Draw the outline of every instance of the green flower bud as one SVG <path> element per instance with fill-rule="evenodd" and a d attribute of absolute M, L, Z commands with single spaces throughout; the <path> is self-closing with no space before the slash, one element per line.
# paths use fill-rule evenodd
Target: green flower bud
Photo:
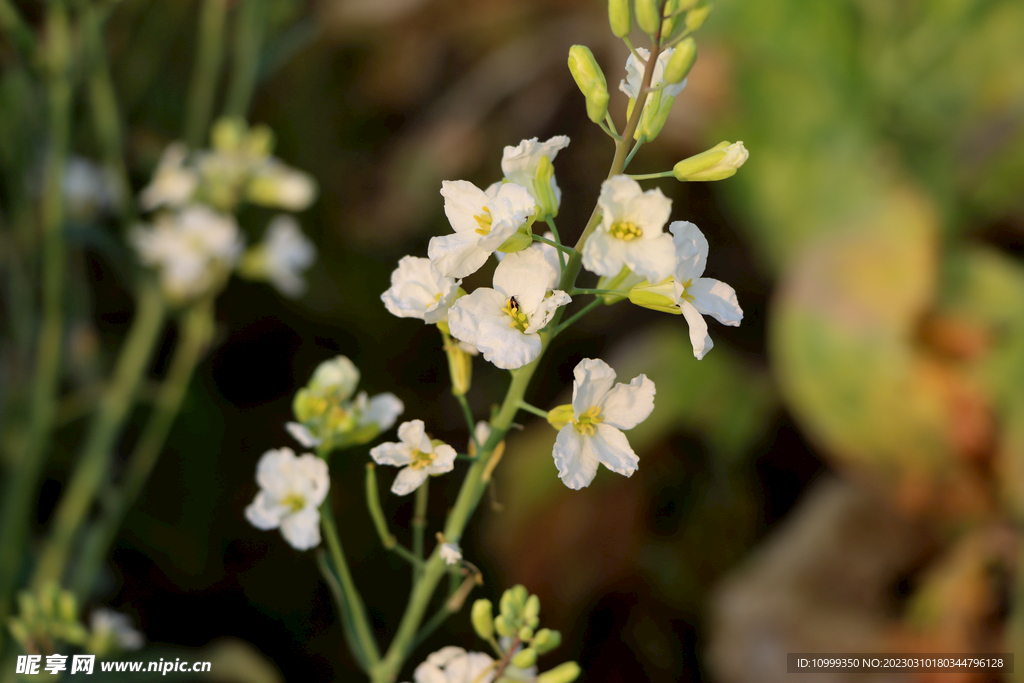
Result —
<path fill-rule="evenodd" d="M 629 35 L 632 29 L 632 17 L 630 7 L 630 0 L 609 0 L 608 8 L 610 25 L 613 35 L 619 38 L 624 38 Z"/>
<path fill-rule="evenodd" d="M 661 4 L 659 0 L 635 0 L 634 9 L 638 26 L 647 34 L 653 36 L 658 32 L 662 20 L 660 8 Z"/>
<path fill-rule="evenodd" d="M 664 79 L 666 83 L 674 84 L 682 82 L 685 79 L 695 63 L 697 56 L 697 50 L 695 42 L 692 38 L 686 38 L 677 46 L 669 59 L 664 72 Z"/>
<path fill-rule="evenodd" d="M 703 24 L 712 10 L 713 4 L 712 0 L 701 0 L 695 7 L 687 12 L 686 17 L 686 30 L 692 33 L 699 29 Z"/>
<path fill-rule="evenodd" d="M 514 631 L 510 624 L 508 619 L 503 613 L 494 618 L 494 627 L 499 636 L 506 637 L 511 637 Z"/>
<path fill-rule="evenodd" d="M 34 596 L 29 591 L 20 591 L 17 596 L 17 600 L 19 608 L 19 614 L 22 619 L 29 623 L 35 621 L 39 614 L 39 606 Z"/>
<path fill-rule="evenodd" d="M 538 210 L 534 218 L 538 220 L 544 220 L 549 217 L 556 217 L 558 213 L 558 199 L 552 186 L 552 179 L 554 175 L 553 165 L 548 157 L 544 154 L 539 161 L 536 175 L 533 184 L 533 194 L 537 202 Z"/>
<path fill-rule="evenodd" d="M 545 628 L 538 631 L 534 637 L 532 645 L 537 651 L 541 655 L 545 654 L 558 648 L 561 643 L 561 635 L 559 631 Z"/>
<path fill-rule="evenodd" d="M 682 182 L 689 181 L 713 181 L 728 178 L 735 174 L 738 168 L 742 166 L 750 155 L 741 141 L 731 143 L 723 141 L 711 149 L 677 163 L 673 169 L 673 174 L 677 180 Z"/>
<path fill-rule="evenodd" d="M 529 594 L 525 586 L 521 584 L 514 585 L 511 590 L 517 607 L 517 614 L 522 612 L 525 607 Z"/>
<path fill-rule="evenodd" d="M 515 620 L 518 616 L 519 611 L 512 589 L 507 589 L 503 593 L 499 603 L 500 614 L 510 620 Z"/>
<path fill-rule="evenodd" d="M 529 641 L 533 638 L 534 634 L 534 629 L 529 626 L 523 626 L 518 630 L 517 635 L 520 640 L 525 642 Z"/>
<path fill-rule="evenodd" d="M 10 619 L 8 622 L 8 629 L 15 641 L 16 641 L 21 645 L 23 649 L 28 650 L 28 645 L 30 638 L 28 630 L 23 622 L 17 619 Z"/>
<path fill-rule="evenodd" d="M 236 151 L 241 147 L 246 134 L 247 126 L 245 120 L 237 117 L 227 117 L 219 119 L 213 124 L 210 135 L 211 144 L 214 149 L 224 152 L 231 152 Z"/>
<path fill-rule="evenodd" d="M 681 315 L 681 310 L 675 299 L 675 288 L 673 278 L 668 278 L 660 283 L 653 285 L 645 285 L 637 286 L 630 290 L 628 297 L 630 301 L 636 305 L 658 311 L 677 315 Z"/>
<path fill-rule="evenodd" d="M 256 157 L 265 157 L 271 154 L 273 150 L 275 142 L 274 134 L 268 126 L 260 124 L 251 128 L 245 141 L 245 148 L 248 153 Z"/>
<path fill-rule="evenodd" d="M 444 348 L 448 362 L 453 395 L 458 396 L 465 395 L 471 387 L 472 375 L 472 356 L 460 346 L 457 340 L 450 338 L 445 343 Z"/>
<path fill-rule="evenodd" d="M 473 604 L 471 611 L 471 621 L 475 631 L 479 637 L 485 640 L 492 640 L 494 633 L 494 620 L 492 614 L 492 604 L 490 600 L 484 599 L 478 599 Z"/>
<path fill-rule="evenodd" d="M 58 602 L 58 610 L 60 619 L 70 622 L 76 622 L 78 609 L 75 595 L 69 591 L 64 591 L 59 595 Z"/>
<path fill-rule="evenodd" d="M 536 683 L 571 683 L 579 677 L 581 670 L 578 664 L 574 662 L 567 662 L 539 675 L 536 679 Z"/>
<path fill-rule="evenodd" d="M 530 595 L 525 603 L 524 612 L 524 618 L 529 621 L 538 618 L 541 607 L 539 597 L 536 595 Z"/>
<path fill-rule="evenodd" d="M 537 651 L 532 648 L 525 648 L 514 655 L 510 661 L 512 665 L 517 668 L 523 669 L 531 667 L 536 663 L 537 657 Z"/>
<path fill-rule="evenodd" d="M 508 253 L 514 253 L 528 248 L 533 242 L 531 228 L 527 225 L 523 225 L 517 231 L 498 247 L 497 251 Z"/>
<path fill-rule="evenodd" d="M 674 101 L 674 97 L 666 94 L 662 91 L 657 91 L 649 95 L 648 103 L 642 112 L 640 121 L 633 138 L 638 140 L 643 134 L 648 142 L 656 138 L 664 126 L 666 122 Z"/>
<path fill-rule="evenodd" d="M 571 404 L 565 404 L 556 407 L 548 412 L 547 419 L 550 424 L 558 431 L 567 424 L 574 420 L 575 415 Z"/>
<path fill-rule="evenodd" d="M 581 45 L 574 45 L 569 49 L 568 65 L 573 78 L 586 99 L 588 118 L 595 123 L 603 121 L 608 109 L 609 96 L 606 79 L 601 69 L 589 48 Z"/>

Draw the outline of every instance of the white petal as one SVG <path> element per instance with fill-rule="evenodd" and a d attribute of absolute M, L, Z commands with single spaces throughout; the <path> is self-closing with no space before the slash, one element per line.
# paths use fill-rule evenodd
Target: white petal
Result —
<path fill-rule="evenodd" d="M 270 530 L 278 527 L 287 508 L 272 502 L 264 491 L 260 491 L 249 506 L 245 510 L 245 518 L 255 527 L 262 530 Z"/>
<path fill-rule="evenodd" d="M 564 306 L 571 302 L 571 298 L 564 292 L 560 290 L 554 290 L 551 295 L 543 299 L 537 309 L 529 315 L 529 325 L 524 332 L 529 335 L 539 331 L 546 327 L 553 317 L 555 312 L 559 307 Z"/>
<path fill-rule="evenodd" d="M 630 446 L 626 437 L 621 431 L 607 424 L 598 424 L 596 428 L 595 434 L 588 439 L 590 445 L 596 458 L 610 470 L 628 477 L 632 475 L 638 468 L 638 458 Z"/>
<path fill-rule="evenodd" d="M 675 247 L 677 264 L 675 271 L 677 279 L 682 282 L 701 277 L 705 269 L 709 248 L 707 239 L 695 224 L 685 221 L 674 221 L 669 227 Z"/>
<path fill-rule="evenodd" d="M 435 460 L 424 470 L 430 475 L 441 474 L 449 472 L 454 468 L 454 464 L 457 454 L 454 448 L 446 444 L 441 444 L 434 447 Z"/>
<path fill-rule="evenodd" d="M 330 392 L 335 394 L 339 400 L 346 400 L 352 395 L 360 379 L 360 372 L 347 356 L 340 355 L 334 358 L 319 364 L 315 370 L 309 384 L 310 388 L 316 392 Z"/>
<path fill-rule="evenodd" d="M 526 249 L 522 251 L 510 254 L 496 267 L 493 280 L 494 289 L 507 298 L 515 295 L 518 305 L 528 316 L 538 308 L 547 290 L 547 286 L 553 275 L 549 263 L 541 252 L 531 249 Z"/>
<path fill-rule="evenodd" d="M 650 415 L 654 407 L 655 383 L 642 374 L 633 379 L 629 385 L 619 383 L 612 388 L 605 397 L 602 404 L 602 416 L 604 423 L 616 428 L 626 430 L 631 429 L 644 420 Z"/>
<path fill-rule="evenodd" d="M 398 429 L 398 438 L 405 444 L 411 448 L 416 449 L 424 453 L 430 453 L 433 447 L 428 436 L 426 435 L 425 424 L 422 420 L 417 419 L 401 423 Z"/>
<path fill-rule="evenodd" d="M 702 314 L 712 316 L 721 323 L 730 326 L 739 326 L 743 317 L 743 313 L 738 303 L 735 291 L 730 285 L 711 278 L 699 278 L 693 282 L 686 292 L 694 297 L 693 306 Z"/>
<path fill-rule="evenodd" d="M 371 449 L 370 454 L 371 458 L 379 465 L 405 466 L 412 462 L 411 451 L 410 447 L 406 443 L 385 442 Z"/>
<path fill-rule="evenodd" d="M 523 140 L 517 147 L 505 146 L 501 166 L 504 176 L 512 181 L 525 186 L 535 179 L 538 166 L 542 157 L 547 156 L 552 163 L 560 150 L 568 146 L 570 142 L 568 136 L 555 136 L 542 143 L 536 137 L 528 140 Z"/>
<path fill-rule="evenodd" d="M 421 319 L 428 324 L 434 324 L 445 317 L 458 289 L 459 281 L 442 275 L 429 259 L 410 256 L 405 256 L 399 262 L 399 266 L 391 273 L 391 286 L 381 297 L 388 311 L 398 317 L 409 317 Z"/>
<path fill-rule="evenodd" d="M 414 672 L 414 679 L 415 683 L 449 683 L 447 678 L 440 668 L 428 662 L 424 662 L 417 666 Z"/>
<path fill-rule="evenodd" d="M 281 524 L 281 532 L 286 541 L 295 548 L 299 550 L 305 550 L 315 547 L 320 544 L 321 540 L 319 525 L 320 521 L 319 511 L 314 508 L 307 508 L 286 517 Z"/>
<path fill-rule="evenodd" d="M 464 180 L 456 181 L 442 181 L 442 188 L 440 192 L 445 199 L 444 206 L 445 213 L 455 232 L 477 236 L 476 230 L 480 227 L 474 216 L 481 215 L 484 207 L 488 201 L 487 195 L 473 184 Z"/>
<path fill-rule="evenodd" d="M 284 498 L 290 491 L 290 485 L 291 471 L 296 457 L 294 451 L 288 447 L 275 450 L 268 450 L 262 455 L 257 464 L 256 473 L 256 481 L 263 490 L 268 492 L 275 498 Z"/>
<path fill-rule="evenodd" d="M 426 471 L 422 469 L 416 470 L 409 467 L 404 467 L 398 474 L 395 479 L 391 488 L 392 493 L 402 496 L 407 495 L 415 490 L 426 481 L 428 475 Z"/>
<path fill-rule="evenodd" d="M 489 683 L 493 680 L 494 674 L 492 667 L 494 660 L 484 653 L 470 652 L 463 656 L 454 658 L 444 669 L 449 683 Z"/>
<path fill-rule="evenodd" d="M 671 200 L 664 196 L 660 189 L 655 188 L 637 195 L 630 201 L 620 220 L 632 221 L 643 230 L 643 237 L 647 238 L 662 232 L 671 214 Z"/>
<path fill-rule="evenodd" d="M 428 245 L 428 255 L 433 264 L 442 275 L 453 278 L 461 278 L 472 274 L 484 264 L 492 251 L 481 248 L 479 244 L 480 236 L 474 233 L 455 233 L 450 235 L 432 237 Z"/>
<path fill-rule="evenodd" d="M 666 233 L 659 233 L 649 238 L 646 231 L 643 238 L 624 243 L 623 258 L 625 265 L 637 274 L 642 276 L 650 282 L 657 283 L 671 276 L 676 265 L 676 255 L 671 236 Z M 614 237 L 609 238 L 618 242 Z"/>
<path fill-rule="evenodd" d="M 588 486 L 596 475 L 599 462 L 587 443 L 586 439 L 575 430 L 574 426 L 570 424 L 563 427 L 559 432 L 553 448 L 553 458 L 559 473 L 559 477 L 567 487 L 576 490 Z"/>
<path fill-rule="evenodd" d="M 455 646 L 447 646 L 427 656 L 426 662 L 437 667 L 445 667 L 454 659 L 458 657 L 465 656 L 466 652 L 463 648 Z"/>
<path fill-rule="evenodd" d="M 295 466 L 296 473 L 302 477 L 302 484 L 300 488 L 306 501 L 306 506 L 318 507 L 326 497 L 330 484 L 327 463 L 322 459 L 307 453 L 296 459 Z"/>
<path fill-rule="evenodd" d="M 695 357 L 699 360 L 713 347 L 713 343 L 707 331 L 708 330 L 706 322 L 694 306 L 684 299 L 679 302 L 682 313 L 688 324 L 690 341 L 693 347 Z"/>
<path fill-rule="evenodd" d="M 456 565 L 462 558 L 462 552 L 458 545 L 453 543 L 444 543 L 440 545 L 439 553 L 440 557 L 444 560 L 447 565 Z"/>
<path fill-rule="evenodd" d="M 475 428 L 474 433 L 475 439 L 478 445 L 483 446 L 487 441 L 491 432 L 491 425 L 486 421 L 478 421 Z"/>
<path fill-rule="evenodd" d="M 594 406 L 601 405 L 605 396 L 612 387 L 615 379 L 615 371 L 606 363 L 599 359 L 591 359 L 583 358 L 574 369 L 573 398 L 572 402 L 574 413 L 577 418 Z"/>
<path fill-rule="evenodd" d="M 612 277 L 618 274 L 625 265 L 626 242 L 611 236 L 609 232 L 599 229 L 590 235 L 584 246 L 582 256 L 582 264 L 587 271 L 601 276 Z"/>
<path fill-rule="evenodd" d="M 295 422 L 287 422 L 285 425 L 286 431 L 302 445 L 307 448 L 314 448 L 319 445 L 322 441 L 318 438 L 303 424 Z"/>
<path fill-rule="evenodd" d="M 398 417 L 404 410 L 404 403 L 393 394 L 388 392 L 374 396 L 369 401 L 361 416 L 360 425 L 376 423 L 380 431 L 387 431 L 393 426 Z"/>
<path fill-rule="evenodd" d="M 485 359 L 501 369 L 513 369 L 521 367 L 531 362 L 539 356 L 542 345 L 538 334 L 525 334 L 508 324 L 509 318 L 505 316 L 501 318 L 487 318 L 480 321 L 478 335 L 474 343 L 484 356 Z"/>

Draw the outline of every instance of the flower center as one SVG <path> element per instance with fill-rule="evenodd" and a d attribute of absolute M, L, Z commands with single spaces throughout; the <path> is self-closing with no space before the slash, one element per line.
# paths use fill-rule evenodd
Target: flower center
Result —
<path fill-rule="evenodd" d="M 301 510 L 305 505 L 305 498 L 301 494 L 295 493 L 291 493 L 281 500 L 281 504 L 289 508 L 293 513 Z"/>
<path fill-rule="evenodd" d="M 631 241 L 642 236 L 643 232 L 639 226 L 632 222 L 626 221 L 621 221 L 613 224 L 610 230 L 612 236 L 624 241 Z"/>
<path fill-rule="evenodd" d="M 575 430 L 584 436 L 592 436 L 595 432 L 597 425 L 603 422 L 603 418 L 601 415 L 602 410 L 601 406 L 592 406 L 577 419 L 573 420 Z"/>
<path fill-rule="evenodd" d="M 411 452 L 412 461 L 409 466 L 414 470 L 418 470 L 423 469 L 432 464 L 436 457 L 436 454 L 432 452 L 428 453 L 424 453 L 416 448 Z"/>
<path fill-rule="evenodd" d="M 693 303 L 696 298 L 692 295 L 687 293 L 687 289 L 692 285 L 692 278 L 682 283 L 683 292 L 680 296 L 691 303 Z"/>
<path fill-rule="evenodd" d="M 502 311 L 504 313 L 508 315 L 511 319 L 510 327 L 515 328 L 524 333 L 529 325 L 528 317 L 522 311 L 514 296 L 510 297 Z"/>
<path fill-rule="evenodd" d="M 489 208 L 485 206 L 482 210 L 482 214 L 473 216 L 480 227 L 474 231 L 481 235 L 487 235 L 490 231 L 492 223 L 492 217 Z"/>
<path fill-rule="evenodd" d="M 347 429 L 351 426 L 352 417 L 351 412 L 337 405 L 330 407 L 327 412 L 326 419 L 326 426 L 329 430 L 334 431 L 338 430 L 343 431 Z"/>

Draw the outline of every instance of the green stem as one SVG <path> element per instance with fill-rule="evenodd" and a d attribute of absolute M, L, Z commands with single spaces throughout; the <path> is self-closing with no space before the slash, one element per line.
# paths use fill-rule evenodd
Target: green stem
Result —
<path fill-rule="evenodd" d="M 81 5 L 81 18 L 86 56 L 89 67 L 87 83 L 92 116 L 96 136 L 103 150 L 106 165 L 113 170 L 118 187 L 117 198 L 125 229 L 135 221 L 134 206 L 131 195 L 131 188 L 123 153 L 122 121 L 110 71 L 100 19 L 92 1 Z"/>
<path fill-rule="evenodd" d="M 233 50 L 233 62 L 232 77 L 227 94 L 224 115 L 231 117 L 246 117 L 257 80 L 260 53 L 264 37 L 267 11 L 266 0 L 243 0 L 237 12 Z"/>
<path fill-rule="evenodd" d="M 520 401 L 519 408 L 525 411 L 546 419 L 548 415 L 548 411 L 543 410 L 532 405 L 524 401 Z"/>
<path fill-rule="evenodd" d="M 463 394 L 455 394 L 455 397 L 461 408 L 471 440 L 478 448 L 480 444 L 476 444 L 475 425 L 470 407 L 467 400 Z"/>
<path fill-rule="evenodd" d="M 43 320 L 38 333 L 32 391 L 29 398 L 28 432 L 9 479 L 3 502 L 0 542 L 0 624 L 6 624 L 12 594 L 23 566 L 24 546 L 33 504 L 59 409 L 60 364 L 64 326 L 64 306 L 66 259 L 66 247 L 63 233 L 64 217 L 63 183 L 70 136 L 72 88 L 69 76 L 72 43 L 67 12 L 64 2 L 50 2 L 46 22 L 46 65 L 48 69 L 48 112 L 49 142 L 46 159 L 42 201 L 39 214 L 42 249 L 42 296 Z M 2 629 L 0 644 L 1 652 L 7 629 Z"/>
<path fill-rule="evenodd" d="M 380 660 L 380 654 L 366 614 L 365 607 L 352 579 L 337 531 L 331 499 L 329 495 L 320 508 L 321 522 L 334 570 L 338 579 L 336 599 L 350 649 L 365 671 L 369 672 Z"/>
<path fill-rule="evenodd" d="M 641 134 L 640 136 L 626 158 L 623 165 L 623 171 L 627 168 L 629 164 L 637 152 L 640 148 L 646 141 L 646 134 Z"/>
<path fill-rule="evenodd" d="M 553 218 L 549 216 L 546 218 L 546 222 L 556 241 L 561 245 L 561 239 Z M 559 257 L 560 267 L 564 270 L 566 263 L 565 253 L 560 249 L 558 252 Z"/>
<path fill-rule="evenodd" d="M 192 305 L 183 315 L 177 343 L 167 374 L 156 395 L 152 412 L 127 462 L 121 484 L 107 496 L 98 518 L 87 533 L 71 586 L 82 599 L 89 596 L 97 573 L 129 510 L 141 493 L 158 459 L 174 421 L 179 413 L 195 370 L 201 361 L 213 335 L 214 327 L 212 298 Z"/>
<path fill-rule="evenodd" d="M 424 547 L 424 539 L 427 522 L 427 511 L 429 496 L 429 476 L 416 491 L 414 513 L 412 520 L 413 540 L 412 555 L 422 562 Z M 413 582 L 417 580 L 422 571 L 422 566 L 415 566 L 413 573 Z"/>
<path fill-rule="evenodd" d="M 422 558 L 416 556 L 398 543 L 396 538 L 389 531 L 380 501 L 374 463 L 367 463 L 366 490 L 367 506 L 376 529 L 383 545 L 387 550 L 394 552 L 404 559 L 415 567 L 422 567 Z"/>
<path fill-rule="evenodd" d="M 201 146 L 205 139 L 214 107 L 215 96 L 223 59 L 224 29 L 228 0 L 205 0 L 201 11 L 197 39 L 198 45 L 195 64 L 189 93 L 186 117 L 185 140 L 190 147 L 195 148 Z"/>
<path fill-rule="evenodd" d="M 605 122 L 608 127 L 613 134 L 614 132 L 613 138 L 620 139 L 618 132 L 613 119 L 610 112 L 606 111 L 605 116 Z"/>
<path fill-rule="evenodd" d="M 39 557 L 32 583 L 37 588 L 51 581 L 60 582 L 77 534 L 92 504 L 98 489 L 108 471 L 110 458 L 124 423 L 134 402 L 136 391 L 143 377 L 163 327 L 165 309 L 161 292 L 153 279 L 147 277 L 143 281 L 135 318 L 118 358 L 111 381 L 105 390 L 85 438 L 81 453 L 55 512 L 49 536 Z"/>
<path fill-rule="evenodd" d="M 629 177 L 635 180 L 646 180 L 663 178 L 674 177 L 673 171 L 666 171 L 666 172 L 646 174 L 629 174 Z"/>
<path fill-rule="evenodd" d="M 571 293 L 572 295 L 581 294 L 603 295 L 610 294 L 622 294 L 619 291 L 610 289 L 582 288 L 575 288 Z"/>
<path fill-rule="evenodd" d="M 557 326 L 555 330 L 555 336 L 559 335 L 566 329 L 583 317 L 588 314 L 596 308 L 604 303 L 603 299 L 595 299 L 564 322 Z"/>
<path fill-rule="evenodd" d="M 563 254 L 572 254 L 573 249 L 556 242 L 535 234 L 533 234 L 532 237 L 533 241 L 540 242 L 553 247 Z"/>

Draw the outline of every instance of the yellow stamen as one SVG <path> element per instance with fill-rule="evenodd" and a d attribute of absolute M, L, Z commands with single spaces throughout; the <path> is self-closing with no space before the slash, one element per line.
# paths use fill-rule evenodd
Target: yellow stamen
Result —
<path fill-rule="evenodd" d="M 610 232 L 612 236 L 624 241 L 631 241 L 642 236 L 643 232 L 639 226 L 632 222 L 624 221 L 614 223 L 611 227 Z"/>
<path fill-rule="evenodd" d="M 481 235 L 487 235 L 490 231 L 492 223 L 492 218 L 491 213 L 488 207 L 484 207 L 482 210 L 482 214 L 473 216 L 480 227 L 474 231 Z"/>
<path fill-rule="evenodd" d="M 412 461 L 409 466 L 415 470 L 423 469 L 429 466 L 436 458 L 436 454 L 432 452 L 430 453 L 424 453 L 416 448 L 411 452 Z"/>
<path fill-rule="evenodd" d="M 515 328 L 524 333 L 529 325 L 528 317 L 522 311 L 513 295 L 507 302 L 502 311 L 511 318 L 510 327 Z"/>
<path fill-rule="evenodd" d="M 693 303 L 696 298 L 692 295 L 687 293 L 687 289 L 692 285 L 692 278 L 682 283 L 683 292 L 680 296 L 685 299 L 691 303 Z"/>
<path fill-rule="evenodd" d="M 291 493 L 281 500 L 281 504 L 290 508 L 292 512 L 299 512 L 305 505 L 305 499 L 301 494 Z"/>
<path fill-rule="evenodd" d="M 592 436 L 595 432 L 597 425 L 603 422 L 603 417 L 601 416 L 602 408 L 599 406 L 592 406 L 577 419 L 573 419 L 574 428 L 581 434 L 587 436 Z"/>

